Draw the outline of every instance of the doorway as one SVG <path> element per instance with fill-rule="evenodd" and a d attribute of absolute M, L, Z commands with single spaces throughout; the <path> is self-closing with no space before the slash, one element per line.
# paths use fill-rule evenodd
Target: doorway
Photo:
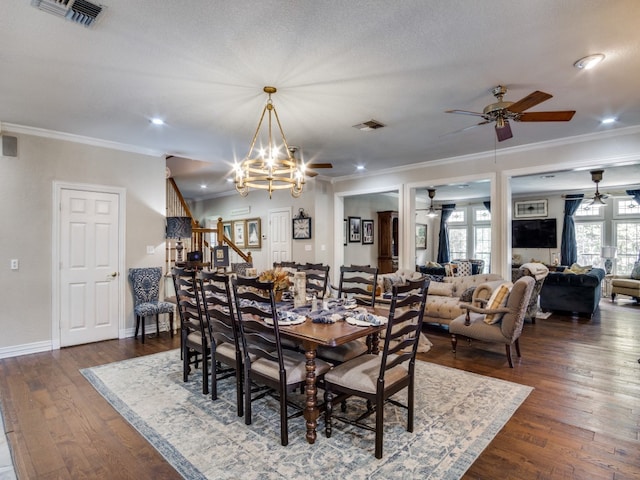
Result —
<path fill-rule="evenodd" d="M 66 184 L 55 182 L 54 187 L 54 204 L 52 249 L 53 265 L 52 348 L 57 348 L 121 337 L 124 323 L 123 308 L 126 277 L 124 269 L 124 212 L 125 190 L 120 188 L 90 185 Z"/>

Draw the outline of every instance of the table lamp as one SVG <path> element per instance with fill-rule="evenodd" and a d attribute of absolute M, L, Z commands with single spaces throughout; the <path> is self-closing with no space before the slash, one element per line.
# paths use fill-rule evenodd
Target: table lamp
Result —
<path fill-rule="evenodd" d="M 167 217 L 166 238 L 171 239 L 177 239 L 176 244 L 176 263 L 183 263 L 182 250 L 183 252 L 182 238 L 190 238 L 192 234 L 192 227 L 191 223 L 192 221 L 191 217 Z"/>
<path fill-rule="evenodd" d="M 605 259 L 604 265 L 606 274 L 611 274 L 613 264 L 612 259 L 616 258 L 617 251 L 617 247 L 613 246 L 603 246 L 601 249 L 601 258 Z"/>

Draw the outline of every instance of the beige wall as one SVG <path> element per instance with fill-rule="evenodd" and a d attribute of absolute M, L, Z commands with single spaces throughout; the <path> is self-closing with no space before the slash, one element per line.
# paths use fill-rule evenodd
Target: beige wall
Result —
<path fill-rule="evenodd" d="M 0 157 L 0 214 L 3 224 L 0 234 L 0 289 L 3 307 L 0 316 L 0 356 L 11 356 L 17 353 L 49 349 L 52 337 L 52 252 L 50 246 L 52 242 L 53 181 L 120 187 L 126 189 L 126 219 L 125 268 L 143 266 L 164 266 L 165 164 L 164 158 L 51 138 L 18 133 L 11 133 L 18 137 L 18 158 Z M 132 300 L 125 272 L 120 272 L 126 283 L 124 309 L 125 329 L 133 328 Z M 16 271 L 9 270 L 10 258 L 20 260 L 20 268 Z M 155 245 L 155 255 L 146 254 L 146 245 Z"/>

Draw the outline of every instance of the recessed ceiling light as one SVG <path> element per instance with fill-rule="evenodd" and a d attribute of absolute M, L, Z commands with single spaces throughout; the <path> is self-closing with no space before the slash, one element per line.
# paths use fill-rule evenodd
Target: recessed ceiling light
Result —
<path fill-rule="evenodd" d="M 588 70 L 594 67 L 605 59 L 605 54 L 592 54 L 594 55 L 589 55 L 582 58 L 578 60 L 574 63 L 574 67 L 581 69 Z"/>
<path fill-rule="evenodd" d="M 378 129 L 384 127 L 385 125 L 377 121 L 378 120 L 371 119 L 371 120 L 355 125 L 353 125 L 353 127 L 362 131 L 369 131 Z"/>
<path fill-rule="evenodd" d="M 205 184 L 201 184 L 200 187 L 202 189 L 206 189 L 207 187 L 207 185 Z"/>
<path fill-rule="evenodd" d="M 358 165 L 357 167 L 356 165 L 356 170 L 361 171 L 365 169 L 366 168 L 362 165 Z"/>
<path fill-rule="evenodd" d="M 234 179 L 229 177 L 229 178 L 226 179 L 227 182 L 230 183 L 234 182 Z"/>
<path fill-rule="evenodd" d="M 601 120 L 601 123 L 604 124 L 609 124 L 614 123 L 617 119 L 614 117 L 609 117 Z"/>
<path fill-rule="evenodd" d="M 457 187 L 460 189 L 468 188 L 469 186 L 469 184 L 459 184 Z"/>
<path fill-rule="evenodd" d="M 160 118 L 153 118 L 150 120 L 152 124 L 157 125 L 164 125 L 165 121 Z"/>
<path fill-rule="evenodd" d="M 541 175 L 540 178 L 543 179 L 548 179 L 553 178 L 556 176 L 552 174 L 547 174 L 545 175 Z"/>

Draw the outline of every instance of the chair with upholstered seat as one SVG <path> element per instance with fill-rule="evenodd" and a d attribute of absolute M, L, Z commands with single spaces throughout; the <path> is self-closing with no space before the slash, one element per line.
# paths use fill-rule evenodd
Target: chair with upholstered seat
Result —
<path fill-rule="evenodd" d="M 243 415 L 242 372 L 242 356 L 240 346 L 239 334 L 230 293 L 229 277 L 223 274 L 202 271 L 197 273 L 199 292 L 198 298 L 201 303 L 201 312 L 206 316 L 211 352 L 211 394 L 212 400 L 217 400 L 217 381 L 236 375 L 237 404 L 238 417 Z M 225 369 L 222 365 L 230 367 Z"/>
<path fill-rule="evenodd" d="M 408 282 L 404 285 L 393 285 L 392 296 L 382 355 L 366 354 L 341 364 L 325 374 L 325 429 L 327 438 L 332 435 L 333 404 L 351 396 L 361 397 L 367 400 L 367 410 L 355 420 L 344 417 L 335 418 L 371 431 L 375 431 L 375 458 L 382 458 L 383 441 L 384 404 L 388 402 L 394 405 L 407 408 L 407 431 L 413 432 L 415 358 L 422 325 L 429 280 L 422 279 Z M 408 402 L 404 405 L 389 397 L 406 388 Z M 375 427 L 361 422 L 366 418 L 375 412 Z"/>
<path fill-rule="evenodd" d="M 285 447 L 288 443 L 288 393 L 305 385 L 307 372 L 305 355 L 298 352 L 289 351 L 282 348 L 281 338 L 272 282 L 261 282 L 257 279 L 240 277 L 232 279 L 233 292 L 235 299 L 236 313 L 242 342 L 244 378 L 245 422 L 249 426 L 252 422 L 252 402 L 265 396 L 268 391 L 252 392 L 250 387 L 252 381 L 259 385 L 268 387 L 270 391 L 275 391 L 280 403 L 280 416 L 281 444 Z M 319 381 L 331 366 L 322 360 L 316 359 L 316 374 Z M 303 412 L 299 409 L 298 414 Z"/>
<path fill-rule="evenodd" d="M 502 302 L 503 306 L 491 305 L 493 299 L 498 297 L 492 296 L 485 307 L 481 307 L 469 304 L 461 304 L 462 307 L 467 309 L 467 313 L 459 316 L 449 324 L 449 331 L 451 335 L 452 351 L 456 354 L 457 336 L 463 336 L 470 340 L 473 339 L 493 343 L 501 343 L 505 345 L 509 366 L 513 369 L 513 364 L 511 352 L 511 344 L 515 345 L 517 356 L 521 357 L 519 342 L 530 298 L 534 288 L 535 278 L 526 276 L 516 280 L 506 298 L 506 303 Z M 500 296 L 501 285 L 495 292 Z"/>
<path fill-rule="evenodd" d="M 175 267 L 172 271 L 177 302 L 181 323 L 181 345 L 183 364 L 183 381 L 187 383 L 192 364 L 196 369 L 200 363 L 202 367 L 202 391 L 204 395 L 209 393 L 208 363 L 210 355 L 210 345 L 206 317 L 202 311 L 198 295 L 199 290 L 195 279 L 196 271 L 183 269 Z"/>
<path fill-rule="evenodd" d="M 129 275 L 134 301 L 134 312 L 136 319 L 136 324 L 134 337 L 137 337 L 140 326 L 141 328 L 141 339 L 143 344 L 145 340 L 145 318 L 151 316 L 155 317 L 156 323 L 156 330 L 158 334 L 160 333 L 159 322 L 159 315 L 164 313 L 169 314 L 169 329 L 172 338 L 173 336 L 173 320 L 175 305 L 169 302 L 159 301 L 159 292 L 162 273 L 161 267 L 149 267 L 147 268 L 129 268 Z"/>

